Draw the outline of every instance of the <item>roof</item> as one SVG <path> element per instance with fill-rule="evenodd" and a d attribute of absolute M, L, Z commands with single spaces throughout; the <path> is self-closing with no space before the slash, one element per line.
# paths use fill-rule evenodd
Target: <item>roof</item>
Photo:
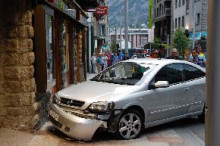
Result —
<path fill-rule="evenodd" d="M 136 59 L 130 59 L 125 61 L 128 62 L 134 62 L 139 64 L 140 63 L 144 63 L 149 64 L 147 63 L 152 64 L 164 64 L 171 63 L 182 62 L 186 62 L 188 61 L 180 60 L 169 59 L 159 58 L 138 58 Z"/>
<path fill-rule="evenodd" d="M 153 64 L 162 65 L 162 66 L 167 64 L 174 63 L 181 63 L 190 64 L 190 65 L 195 67 L 205 72 L 205 68 L 200 67 L 200 66 L 195 64 L 188 61 L 182 60 L 169 59 L 159 58 L 138 58 L 134 59 L 130 59 L 123 62 L 133 62 L 139 64 Z"/>

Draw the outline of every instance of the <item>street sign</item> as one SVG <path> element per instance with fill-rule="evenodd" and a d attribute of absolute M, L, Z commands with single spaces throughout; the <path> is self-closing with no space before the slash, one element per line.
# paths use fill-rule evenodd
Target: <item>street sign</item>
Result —
<path fill-rule="evenodd" d="M 108 6 L 100 6 L 96 8 L 95 15 L 97 16 L 101 16 L 109 14 L 108 13 Z"/>

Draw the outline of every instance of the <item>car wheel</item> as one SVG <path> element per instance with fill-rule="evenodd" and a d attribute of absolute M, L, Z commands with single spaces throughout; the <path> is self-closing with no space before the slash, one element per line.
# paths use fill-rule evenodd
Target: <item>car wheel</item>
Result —
<path fill-rule="evenodd" d="M 202 114 L 198 116 L 199 121 L 203 122 L 204 124 L 205 122 L 205 105 L 204 105 Z"/>
<path fill-rule="evenodd" d="M 116 135 L 119 139 L 123 139 L 127 140 L 137 138 L 140 134 L 142 132 L 143 126 L 143 117 L 141 113 L 137 110 L 128 110 L 121 116 L 119 121 L 117 130 Z"/>

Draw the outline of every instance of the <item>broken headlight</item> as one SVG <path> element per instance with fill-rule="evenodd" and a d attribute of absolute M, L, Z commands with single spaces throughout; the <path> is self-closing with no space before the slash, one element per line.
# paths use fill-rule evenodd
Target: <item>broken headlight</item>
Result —
<path fill-rule="evenodd" d="M 92 103 L 89 107 L 89 110 L 92 112 L 109 112 L 113 110 L 115 105 L 114 102 L 100 101 L 101 102 L 96 102 Z"/>

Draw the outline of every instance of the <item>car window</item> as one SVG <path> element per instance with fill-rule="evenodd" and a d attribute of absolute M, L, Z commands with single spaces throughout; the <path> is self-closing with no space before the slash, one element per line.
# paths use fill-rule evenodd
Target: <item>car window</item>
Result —
<path fill-rule="evenodd" d="M 183 73 L 184 81 L 192 80 L 198 78 L 206 76 L 204 75 L 206 74 L 202 71 L 190 65 L 186 64 L 184 64 L 183 67 Z"/>
<path fill-rule="evenodd" d="M 135 63 L 127 62 L 122 62 L 117 64 L 113 66 L 112 66 L 105 71 L 101 73 L 97 76 L 92 79 L 94 81 L 108 82 L 110 83 L 121 84 L 134 85 L 138 82 L 139 82 L 142 77 L 144 73 L 145 72 L 150 68 L 148 67 L 144 67 L 139 65 Z"/>
<path fill-rule="evenodd" d="M 158 81 L 168 81 L 170 85 L 171 84 L 176 84 L 183 81 L 182 74 L 182 72 L 183 68 L 181 64 L 169 64 L 171 65 L 167 65 L 164 67 L 156 74 L 155 79 L 155 84 Z"/>

